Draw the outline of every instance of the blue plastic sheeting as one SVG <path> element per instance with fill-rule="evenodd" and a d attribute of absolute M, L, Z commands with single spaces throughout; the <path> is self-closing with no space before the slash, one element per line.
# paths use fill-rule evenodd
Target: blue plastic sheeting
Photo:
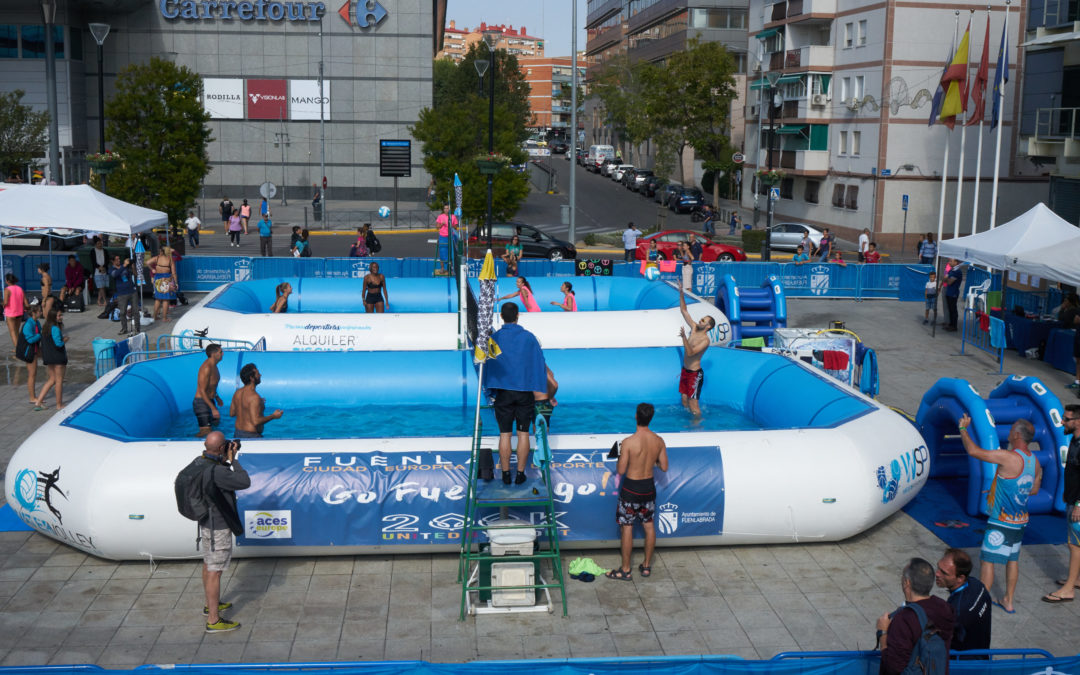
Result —
<path fill-rule="evenodd" d="M 679 306 L 678 290 L 665 283 L 649 281 L 641 277 L 616 279 L 609 277 L 526 277 L 542 311 L 563 312 L 559 308 L 549 305 L 553 301 L 562 303 L 564 296 L 560 289 L 563 282 L 571 282 L 579 311 L 665 309 Z M 516 278 L 503 277 L 497 281 L 496 298 L 517 292 Z M 480 295 L 478 279 L 468 279 L 474 298 Z M 514 301 L 524 310 L 522 303 L 515 296 Z M 689 303 L 697 302 L 688 298 Z"/>
<path fill-rule="evenodd" d="M 902 301 L 925 301 L 925 287 L 929 279 L 929 275 L 934 269 L 929 265 L 913 265 L 911 266 L 899 266 L 899 280 L 898 299 Z"/>
<path fill-rule="evenodd" d="M 288 313 L 340 313 L 363 312 L 364 287 L 362 278 L 347 279 L 289 278 L 276 277 L 233 283 L 207 305 L 211 308 L 250 314 L 267 313 L 275 298 L 277 285 L 285 281 L 292 285 L 293 293 L 289 299 Z M 394 313 L 444 313 L 457 311 L 457 294 L 453 277 L 431 278 L 398 278 L 386 280 L 387 291 L 393 303 Z"/>
<path fill-rule="evenodd" d="M 33 254 L 22 256 L 21 270 L 13 268 L 12 272 L 20 279 L 20 285 L 27 292 L 41 291 L 40 274 L 37 268 L 41 263 L 46 262 L 51 266 L 49 272 L 52 278 L 52 289 L 55 294 L 65 285 L 65 274 L 64 269 L 67 264 L 68 253 L 56 253 L 51 255 L 47 254 Z M 5 267 L 7 267 L 7 256 L 5 256 Z M 87 279 L 93 275 L 86 274 Z M 18 257 L 13 259 L 18 262 Z"/>

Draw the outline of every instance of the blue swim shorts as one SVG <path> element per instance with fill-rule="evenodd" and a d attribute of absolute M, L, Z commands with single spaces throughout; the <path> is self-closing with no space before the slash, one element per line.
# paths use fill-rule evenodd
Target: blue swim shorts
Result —
<path fill-rule="evenodd" d="M 1067 543 L 1072 546 L 1080 547 L 1080 521 L 1073 521 L 1067 517 L 1066 523 L 1067 525 Z M 1072 507 L 1075 508 L 1080 508 L 1080 507 Z"/>
<path fill-rule="evenodd" d="M 989 563 L 1000 564 L 1018 560 L 1023 536 L 1024 528 L 1007 528 L 988 523 L 985 532 L 981 550 L 981 560 Z"/>

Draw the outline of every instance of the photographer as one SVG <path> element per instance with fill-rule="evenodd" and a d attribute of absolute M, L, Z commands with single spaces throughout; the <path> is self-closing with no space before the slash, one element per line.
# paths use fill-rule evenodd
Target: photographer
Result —
<path fill-rule="evenodd" d="M 221 575 L 227 568 L 232 556 L 233 536 L 243 534 L 243 526 L 237 508 L 235 491 L 250 488 L 250 478 L 236 458 L 240 448 L 240 440 L 228 441 L 221 431 L 213 431 L 205 438 L 203 455 L 194 461 L 204 462 L 212 477 L 205 483 L 209 509 L 205 518 L 199 522 L 199 542 L 203 552 L 204 566 L 202 576 L 206 600 L 204 611 L 207 633 L 228 632 L 238 629 L 241 625 L 222 616 L 218 613 L 231 607 L 231 603 L 220 602 Z"/>
<path fill-rule="evenodd" d="M 130 334 L 135 334 L 141 331 L 141 319 L 135 295 L 136 287 L 132 261 L 126 256 L 121 266 L 119 256 L 114 256 L 113 267 L 109 270 L 109 274 L 113 281 L 115 288 L 117 306 L 120 312 L 121 330 L 120 335 L 129 334 L 128 309 L 129 304 L 133 315 Z"/>

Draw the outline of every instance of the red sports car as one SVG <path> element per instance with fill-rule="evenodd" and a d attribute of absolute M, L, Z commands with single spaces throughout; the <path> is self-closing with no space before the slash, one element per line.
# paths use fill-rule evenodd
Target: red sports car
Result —
<path fill-rule="evenodd" d="M 746 261 L 747 257 L 744 250 L 738 247 L 712 241 L 707 235 L 689 230 L 665 230 L 660 232 L 641 237 L 637 241 L 637 248 L 636 259 L 641 260 L 646 259 L 651 241 L 656 241 L 658 250 L 664 259 L 669 260 L 673 259 L 678 242 L 689 241 L 689 234 L 694 234 L 699 242 L 703 245 L 701 257 L 702 262 L 715 262 Z"/>

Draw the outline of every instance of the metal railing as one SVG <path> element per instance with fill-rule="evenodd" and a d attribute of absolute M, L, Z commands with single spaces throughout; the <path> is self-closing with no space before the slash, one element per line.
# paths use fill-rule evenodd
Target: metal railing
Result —
<path fill-rule="evenodd" d="M 389 218 L 384 218 L 379 215 L 377 209 L 366 209 L 356 210 L 340 209 L 327 212 L 327 230 L 352 230 L 366 223 L 370 223 L 377 229 L 396 229 L 400 230 L 421 229 L 428 229 L 434 227 L 438 212 L 429 209 L 411 210 L 398 210 L 396 221 L 392 214 Z"/>
<path fill-rule="evenodd" d="M 1036 112 L 1035 140 L 1050 139 L 1055 140 L 1076 139 L 1080 130 L 1080 108 L 1038 108 Z"/>
<path fill-rule="evenodd" d="M 156 351 L 172 350 L 185 351 L 194 351 L 201 350 L 210 344 L 218 344 L 224 349 L 231 349 L 253 351 L 265 351 L 265 339 L 261 339 L 263 348 L 259 349 L 256 343 L 244 340 L 214 338 L 190 333 L 188 334 L 164 334 L 158 337 L 155 347 Z"/>
<path fill-rule="evenodd" d="M 530 180 L 537 189 L 549 194 L 553 194 L 558 192 L 557 185 L 557 170 L 550 162 L 550 158 L 531 162 L 532 166 L 537 170 L 530 170 Z"/>

